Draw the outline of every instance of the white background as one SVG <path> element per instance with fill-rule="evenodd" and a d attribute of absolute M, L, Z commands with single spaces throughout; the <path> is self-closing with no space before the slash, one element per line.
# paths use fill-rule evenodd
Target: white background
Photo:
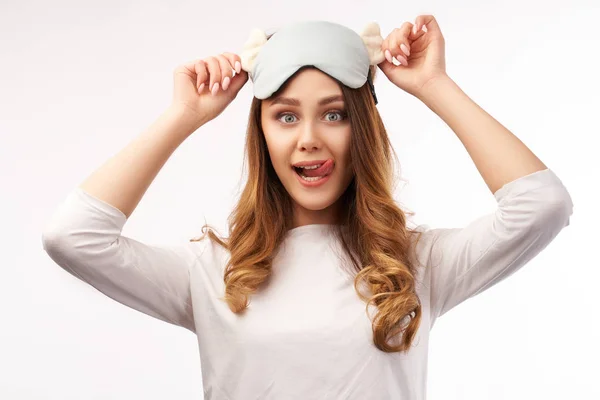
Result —
<path fill-rule="evenodd" d="M 428 399 L 599 399 L 600 354 L 598 228 L 599 59 L 599 1 L 435 1 L 425 2 L 336 0 L 268 1 L 4 1 L 0 2 L 0 171 L 2 194 L 0 309 L 0 399 L 198 399 L 202 397 L 201 369 L 195 337 L 188 331 L 154 319 L 116 303 L 57 267 L 42 250 L 41 235 L 45 222 L 70 190 L 155 120 L 171 101 L 173 68 L 186 61 L 226 51 L 239 51 L 252 28 L 272 29 L 299 19 L 324 19 L 342 23 L 358 31 L 369 21 L 378 21 L 384 35 L 420 14 L 435 14 L 446 40 L 447 72 L 470 97 L 513 132 L 559 176 L 569 190 L 575 205 L 571 223 L 543 252 L 512 277 L 464 303 L 438 320 L 431 334 Z M 173 242 L 198 235 L 205 220 L 223 232 L 241 185 L 244 133 L 252 91 L 249 83 L 221 116 L 199 130 L 178 149 L 156 179 L 122 233 L 146 242 Z M 496 208 L 495 201 L 458 138 L 441 120 L 417 99 L 395 87 L 380 73 L 375 81 L 380 110 L 400 159 L 404 184 L 395 193 L 408 210 L 415 211 L 414 221 L 437 227 L 459 227 Z"/>

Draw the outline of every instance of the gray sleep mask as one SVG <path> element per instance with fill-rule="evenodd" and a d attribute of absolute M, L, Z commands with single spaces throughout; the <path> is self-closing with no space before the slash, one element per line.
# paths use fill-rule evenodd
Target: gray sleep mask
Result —
<path fill-rule="evenodd" d="M 247 72 L 253 83 L 254 96 L 259 99 L 266 99 L 274 93 L 295 73 L 304 66 L 313 66 L 351 88 L 356 89 L 368 82 L 377 103 L 369 71 L 370 66 L 378 64 L 385 59 L 381 46 L 383 41 L 378 23 L 369 23 L 360 35 L 351 29 L 339 24 L 326 21 L 303 21 L 286 26 L 278 31 L 268 40 L 265 32 L 259 29 L 254 29 L 240 54 L 242 69 Z"/>

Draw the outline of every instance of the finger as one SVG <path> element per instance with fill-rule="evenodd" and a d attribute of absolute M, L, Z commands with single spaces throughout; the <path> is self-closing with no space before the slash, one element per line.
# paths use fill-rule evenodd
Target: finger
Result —
<path fill-rule="evenodd" d="M 200 59 L 196 59 L 198 60 L 191 61 L 186 63 L 182 65 L 177 66 L 174 71 L 174 75 L 175 74 L 183 73 L 191 77 L 194 77 L 195 73 L 195 64 L 200 61 L 202 60 Z"/>
<path fill-rule="evenodd" d="M 194 64 L 194 70 L 197 77 L 196 80 L 196 86 L 200 94 L 206 85 L 209 75 L 206 64 L 203 60 L 199 60 L 198 62 Z"/>
<path fill-rule="evenodd" d="M 241 70 L 241 72 L 233 77 L 229 86 L 227 90 L 230 92 L 237 93 L 245 84 L 248 81 L 249 77 L 247 72 L 243 70 Z"/>
<path fill-rule="evenodd" d="M 409 39 L 410 34 L 413 27 L 413 24 L 409 22 L 404 22 L 399 29 L 398 33 L 399 35 L 398 43 L 399 45 L 399 49 L 407 59 L 410 55 L 411 49 L 411 43 Z"/>
<path fill-rule="evenodd" d="M 227 58 L 233 67 L 236 72 L 236 74 L 240 74 L 241 70 L 241 59 L 239 55 L 232 53 L 228 52 L 224 52 L 226 53 L 223 53 L 223 56 Z"/>
<path fill-rule="evenodd" d="M 208 57 L 205 61 L 208 69 L 209 75 L 209 87 L 208 85 L 209 91 L 214 95 L 218 91 L 221 80 L 221 68 L 219 63 L 215 57 Z"/>
<path fill-rule="evenodd" d="M 408 62 L 404 53 L 401 49 L 400 46 L 403 40 L 401 30 L 397 28 L 389 34 L 389 47 L 383 51 L 388 53 L 403 65 L 408 65 Z"/>
<path fill-rule="evenodd" d="M 383 61 L 377 65 L 384 74 L 389 78 L 393 72 L 396 68 L 396 66 L 391 62 L 385 61 L 386 60 Z"/>
<path fill-rule="evenodd" d="M 215 57 L 219 63 L 221 72 L 221 86 L 223 90 L 226 90 L 230 83 L 233 75 L 233 67 L 225 56 L 219 55 Z"/>
<path fill-rule="evenodd" d="M 248 73 L 242 69 L 241 62 L 241 57 L 234 53 L 225 52 L 222 55 L 229 60 L 229 64 L 233 66 L 235 71 L 228 87 L 228 89 L 236 93 L 245 85 L 249 78 Z"/>
<path fill-rule="evenodd" d="M 400 64 L 398 60 L 399 59 L 394 58 L 390 51 L 390 47 L 394 45 L 392 43 L 393 35 L 391 34 L 387 36 L 387 37 L 382 43 L 382 50 L 387 61 L 391 64 L 396 66 Z M 407 60 L 406 63 L 407 65 Z"/>
<path fill-rule="evenodd" d="M 419 15 L 415 20 L 415 22 L 413 30 L 413 34 L 419 34 L 424 28 L 425 32 L 430 32 L 434 31 L 441 32 L 440 28 L 434 16 L 432 15 Z"/>
<path fill-rule="evenodd" d="M 383 40 L 381 48 L 383 52 L 386 59 L 389 63 L 392 63 L 392 57 L 390 52 L 388 51 L 389 47 L 389 41 L 390 35 L 389 35 Z"/>
<path fill-rule="evenodd" d="M 420 38 L 427 33 L 427 32 L 422 29 L 425 29 L 423 25 L 420 30 L 416 33 L 414 33 L 414 30 L 416 26 L 411 24 L 412 28 L 410 32 L 409 39 L 412 42 L 414 42 Z"/>
<path fill-rule="evenodd" d="M 248 73 L 242 69 L 241 64 L 241 58 L 239 55 L 232 53 L 223 53 L 223 55 L 229 60 L 230 64 L 234 66 L 235 72 L 233 77 L 228 89 L 236 93 L 245 85 L 249 78 Z"/>

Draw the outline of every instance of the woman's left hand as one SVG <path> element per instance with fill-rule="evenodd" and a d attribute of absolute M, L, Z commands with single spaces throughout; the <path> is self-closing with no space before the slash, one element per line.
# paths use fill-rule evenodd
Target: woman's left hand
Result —
<path fill-rule="evenodd" d="M 378 66 L 388 78 L 392 82 L 398 87 L 418 98 L 427 84 L 441 77 L 446 77 L 445 54 L 445 41 L 437 22 L 432 15 L 421 15 L 416 18 L 414 25 L 407 21 L 399 28 L 394 29 L 385 39 L 382 44 L 382 49 L 386 57 Z M 399 61 L 401 65 L 394 65 L 392 57 Z M 424 25 L 428 31 L 421 30 Z"/>

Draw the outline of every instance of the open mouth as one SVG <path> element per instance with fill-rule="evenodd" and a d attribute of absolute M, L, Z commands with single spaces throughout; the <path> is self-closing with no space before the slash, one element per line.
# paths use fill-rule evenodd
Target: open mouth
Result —
<path fill-rule="evenodd" d="M 330 175 L 333 170 L 334 166 L 333 160 L 329 159 L 312 165 L 307 165 L 307 163 L 302 163 L 305 165 L 299 166 L 292 166 L 296 173 L 303 181 L 310 182 L 315 182 L 320 180 Z"/>

